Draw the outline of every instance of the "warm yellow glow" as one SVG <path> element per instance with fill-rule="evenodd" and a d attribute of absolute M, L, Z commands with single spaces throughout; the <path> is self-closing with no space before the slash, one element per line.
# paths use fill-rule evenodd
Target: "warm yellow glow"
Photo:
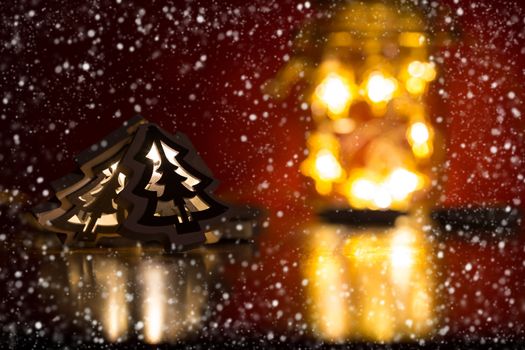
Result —
<path fill-rule="evenodd" d="M 435 65 L 432 61 L 431 63 L 425 63 L 425 69 L 422 78 L 428 82 L 429 82 L 435 79 L 437 73 L 436 72 Z"/>
<path fill-rule="evenodd" d="M 317 301 L 318 305 L 318 313 L 320 310 L 319 328 L 322 334 L 330 339 L 339 339 L 345 333 L 347 325 L 345 320 L 347 313 L 342 287 L 343 281 L 341 274 L 341 262 L 328 256 L 319 255 L 317 263 L 315 287 L 318 291 Z"/>
<path fill-rule="evenodd" d="M 411 268 L 414 263 L 414 251 L 412 245 L 414 242 L 414 238 L 411 231 L 407 230 L 399 230 L 394 231 L 392 236 L 391 243 L 391 250 L 390 259 L 393 269 L 394 275 L 397 276 L 397 273 L 401 270 L 405 271 Z M 397 280 L 396 278 L 393 279 Z"/>
<path fill-rule="evenodd" d="M 315 329 L 320 337 L 327 340 L 336 341 L 342 340 L 349 334 L 350 326 L 350 320 L 349 305 L 346 294 L 346 276 L 344 266 L 344 261 L 341 255 L 333 254 L 333 250 L 337 247 L 341 245 L 340 239 L 335 231 L 330 227 L 326 226 L 317 228 L 314 232 L 311 243 L 312 250 L 305 265 L 306 269 L 305 273 L 308 280 L 308 291 L 313 303 L 312 314 L 312 319 Z"/>
<path fill-rule="evenodd" d="M 104 309 L 106 313 L 104 320 L 104 328 L 108 341 L 115 341 L 122 337 L 126 332 L 128 325 L 128 312 L 126 300 L 125 285 L 122 281 L 113 281 L 116 283 L 120 283 L 123 285 L 117 286 L 111 286 L 108 292 L 107 305 Z"/>
<path fill-rule="evenodd" d="M 418 94 L 422 94 L 425 90 L 426 86 L 426 82 L 422 79 L 420 78 L 410 77 L 406 82 L 406 88 L 409 93 L 416 95 Z"/>
<path fill-rule="evenodd" d="M 424 46 L 426 42 L 426 38 L 424 34 L 423 33 L 415 32 L 404 32 L 399 34 L 399 44 L 402 46 L 415 48 Z"/>
<path fill-rule="evenodd" d="M 375 341 L 388 341 L 396 337 L 401 337 L 416 333 L 421 336 L 428 333 L 432 320 L 432 282 L 427 272 L 428 264 L 426 257 L 426 246 L 423 232 L 413 227 L 414 219 L 402 218 L 396 224 L 395 228 L 386 233 L 379 233 L 372 237 L 369 232 L 350 238 L 345 243 L 343 250 L 353 268 L 352 272 L 357 284 L 354 288 L 356 292 L 355 300 L 362 304 L 362 314 L 360 327 L 364 336 Z"/>
<path fill-rule="evenodd" d="M 413 193 L 423 187 L 424 179 L 422 175 L 404 168 L 396 168 L 385 176 L 380 176 L 369 171 L 360 170 L 354 172 L 350 179 L 345 186 L 345 193 L 347 198 L 351 205 L 357 208 L 384 209 L 389 208 L 401 208 L 406 207 L 410 200 Z"/>
<path fill-rule="evenodd" d="M 335 73 L 331 73 L 316 87 L 315 94 L 319 100 L 328 110 L 332 116 L 339 116 L 347 110 L 352 100 L 352 94 L 349 81 L 342 76 Z"/>
<path fill-rule="evenodd" d="M 101 292 L 106 296 L 101 299 L 100 310 L 102 314 L 101 321 L 106 339 L 111 342 L 122 340 L 127 333 L 129 312 L 128 305 L 126 301 L 127 286 L 126 281 L 127 276 L 125 267 L 116 259 L 100 258 L 94 260 L 94 265 L 96 282 L 100 288 Z"/>
<path fill-rule="evenodd" d="M 366 85 L 366 92 L 369 99 L 374 103 L 387 102 L 393 98 L 395 92 L 397 87 L 397 83 L 395 79 L 391 77 L 387 77 L 380 72 L 372 72 L 368 78 Z"/>
<path fill-rule="evenodd" d="M 342 173 L 342 169 L 334 155 L 330 151 L 323 149 L 318 152 L 316 156 L 315 164 L 315 168 L 321 180 L 328 180 L 332 181 L 337 179 L 341 177 Z"/>
<path fill-rule="evenodd" d="M 402 217 L 396 221 L 395 227 L 391 229 L 374 229 L 362 230 L 350 229 L 338 226 L 323 226 L 315 227 L 310 237 L 311 249 L 307 261 L 305 275 L 308 281 L 307 290 L 310 296 L 312 325 L 322 338 L 336 341 L 352 339 L 363 339 L 373 341 L 388 341 L 406 339 L 415 335 L 422 337 L 430 334 L 433 322 L 433 283 L 424 234 L 416 222 L 416 218 Z"/>
<path fill-rule="evenodd" d="M 352 195 L 358 198 L 366 200 L 370 200 L 374 198 L 374 193 L 376 190 L 376 184 L 373 182 L 369 180 L 362 178 L 363 179 L 358 179 L 352 183 L 351 187 L 351 191 Z"/>
<path fill-rule="evenodd" d="M 432 152 L 432 146 L 431 131 L 430 126 L 423 122 L 419 121 L 412 124 L 409 128 L 407 132 L 407 137 L 410 144 L 412 148 L 412 151 L 416 157 L 421 158 L 425 158 L 430 156 Z"/>
<path fill-rule="evenodd" d="M 417 78 L 422 78 L 425 73 L 426 68 L 424 63 L 420 61 L 412 61 L 408 66 L 408 71 L 411 76 Z"/>
<path fill-rule="evenodd" d="M 343 118 L 336 120 L 332 121 L 332 126 L 335 133 L 342 134 L 347 134 L 351 132 L 355 129 L 355 123 L 352 119 L 348 118 Z"/>
<path fill-rule="evenodd" d="M 416 122 L 410 126 L 409 132 L 411 140 L 415 143 L 420 144 L 427 142 L 429 140 L 430 134 L 428 128 L 426 124 L 422 122 Z"/>
<path fill-rule="evenodd" d="M 417 60 L 410 63 L 407 68 L 409 75 L 415 78 L 420 78 L 427 82 L 434 80 L 436 75 L 435 64 L 432 62 L 422 62 Z"/>
<path fill-rule="evenodd" d="M 323 195 L 327 195 L 330 194 L 333 188 L 333 186 L 332 182 L 328 181 L 324 181 L 319 179 L 314 179 L 316 180 L 315 185 L 316 190 L 319 194 Z"/>
<path fill-rule="evenodd" d="M 311 177 L 315 182 L 316 189 L 320 194 L 327 195 L 333 190 L 333 183 L 338 183 L 344 179 L 345 173 L 338 160 L 339 148 L 339 144 L 337 138 L 333 135 L 329 133 L 315 133 L 310 136 L 308 140 L 308 147 L 310 154 L 301 165 L 301 172 L 305 175 Z"/>
<path fill-rule="evenodd" d="M 417 95 L 422 93 L 426 90 L 427 83 L 435 79 L 436 73 L 435 67 L 434 63 L 423 62 L 416 60 L 409 63 L 407 67 L 408 76 L 406 79 L 406 88 L 409 93 Z"/>
<path fill-rule="evenodd" d="M 428 144 L 430 143 L 426 143 L 422 144 L 416 144 L 412 145 L 412 150 L 415 156 L 419 158 L 426 158 L 431 155 L 432 150 L 430 145 Z"/>
<path fill-rule="evenodd" d="M 311 110 L 320 131 L 311 135 L 308 141 L 309 156 L 301 165 L 301 172 L 315 181 L 315 190 L 323 196 L 335 195 L 346 197 L 350 205 L 357 208 L 408 210 L 416 198 L 414 192 L 427 188 L 430 183 L 418 165 L 428 164 L 433 152 L 434 132 L 431 124 L 426 122 L 426 108 L 421 98 L 428 88 L 428 84 L 436 77 L 435 63 L 426 61 L 425 36 L 419 32 L 402 32 L 400 36 L 400 45 L 419 49 L 409 52 L 398 61 L 390 61 L 378 54 L 367 57 L 363 64 L 356 65 L 356 73 L 343 63 L 342 58 L 329 56 L 315 69 L 314 78 L 316 87 L 311 97 Z M 386 118 L 385 125 L 376 125 L 368 119 L 368 110 L 374 116 Z M 355 109 L 350 116 L 350 107 L 354 102 L 358 103 Z M 410 148 L 403 141 L 403 137 L 407 138 Z M 353 136 L 359 141 L 351 142 Z M 409 125 L 404 124 L 408 118 Z M 358 79 L 359 86 L 354 82 Z"/>
<path fill-rule="evenodd" d="M 377 186 L 374 194 L 372 199 L 373 203 L 377 208 L 382 209 L 386 209 L 390 207 L 392 203 L 392 197 L 385 187 L 383 186 Z"/>
<path fill-rule="evenodd" d="M 386 178 L 385 185 L 389 194 L 394 200 L 401 201 L 405 199 L 409 195 L 413 192 L 417 190 L 420 185 L 420 180 L 418 177 L 418 175 L 406 169 L 401 168 L 397 168 Z"/>
<path fill-rule="evenodd" d="M 165 307 L 166 301 L 164 276 L 160 267 L 152 264 L 145 264 L 142 271 L 142 275 L 144 282 L 144 288 L 143 292 L 144 298 L 143 307 L 144 337 L 146 342 L 154 344 L 158 343 L 162 340 L 163 334 L 163 330 L 165 323 Z"/>

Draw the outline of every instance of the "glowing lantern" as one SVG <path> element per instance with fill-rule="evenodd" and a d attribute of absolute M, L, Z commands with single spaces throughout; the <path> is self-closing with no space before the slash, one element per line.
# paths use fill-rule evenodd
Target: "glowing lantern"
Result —
<path fill-rule="evenodd" d="M 435 132 L 427 114 L 424 97 L 430 83 L 437 75 L 435 64 L 428 59 L 427 45 L 432 42 L 425 32 L 427 25 L 413 8 L 399 4 L 358 2 L 350 2 L 336 8 L 329 21 L 309 22 L 313 27 L 306 27 L 297 38 L 297 53 L 268 86 L 279 95 L 293 83 L 302 78 L 308 79 L 311 84 L 308 96 L 317 131 L 312 133 L 307 140 L 309 154 L 301 166 L 302 173 L 314 180 L 317 192 L 324 196 L 331 196 L 329 200 L 334 204 L 345 198 L 350 206 L 361 209 L 387 209 L 408 210 L 413 205 L 419 191 L 428 191 L 432 177 L 429 165 L 433 161 Z M 320 48 L 311 43 L 326 43 Z"/>

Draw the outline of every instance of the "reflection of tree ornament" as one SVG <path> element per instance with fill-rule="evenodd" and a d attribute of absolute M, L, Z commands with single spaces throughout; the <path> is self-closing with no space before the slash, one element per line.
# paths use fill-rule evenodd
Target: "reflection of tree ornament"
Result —
<path fill-rule="evenodd" d="M 265 86 L 265 91 L 277 98 L 285 97 L 293 84 L 303 78 L 311 83 L 304 102 L 309 103 L 316 130 L 308 135 L 307 145 L 309 153 L 301 168 L 303 174 L 313 179 L 317 193 L 334 199 L 344 198 L 351 207 L 362 209 L 385 209 L 408 210 L 417 197 L 428 191 L 434 175 L 431 170 L 432 164 L 436 160 L 435 131 L 428 115 L 425 97 L 429 84 L 436 78 L 436 68 L 428 53 L 428 46 L 444 42 L 449 39 L 433 36 L 418 7 L 397 2 L 369 1 L 344 3 L 321 10 L 318 17 L 305 25 L 296 38 L 294 54 L 273 80 Z"/>
<path fill-rule="evenodd" d="M 146 241 L 158 241 L 169 247 L 179 249 L 188 248 L 206 241 L 205 231 L 211 231 L 213 223 L 228 209 L 213 199 L 209 193 L 215 185 L 215 181 L 187 138 L 179 133 L 173 136 L 141 118 L 134 118 L 112 134 L 77 157 L 80 172 L 70 174 L 53 184 L 56 194 L 54 199 L 35 210 L 38 221 L 45 228 L 58 233 L 63 242 L 68 243 L 96 244 L 103 237 L 121 237 Z"/>

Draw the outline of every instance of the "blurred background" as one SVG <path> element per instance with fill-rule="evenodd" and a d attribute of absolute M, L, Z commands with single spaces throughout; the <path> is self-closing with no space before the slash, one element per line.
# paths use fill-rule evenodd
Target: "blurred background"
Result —
<path fill-rule="evenodd" d="M 515 209 L 525 210 L 525 123 L 524 119 L 525 5 L 519 1 L 298 1 L 225 1 L 129 2 L 117 0 L 99 2 L 30 0 L 1 4 L 0 117 L 0 242 L 0 277 L 7 289 L 0 305 L 1 330 L 15 339 L 18 334 L 46 335 L 49 341 L 174 342 L 189 338 L 195 341 L 264 336 L 267 342 L 305 340 L 336 342 L 350 340 L 384 342 L 454 339 L 498 342 L 522 339 L 525 326 L 525 270 L 523 230 L 505 231 L 508 225 L 518 226 Z M 19 215 L 53 194 L 49 183 L 75 169 L 74 156 L 138 113 L 171 133 L 185 132 L 221 184 L 215 193 L 226 202 L 262 207 L 268 215 L 259 223 L 263 229 L 257 244 L 215 245 L 175 257 L 138 249 L 65 253 L 19 222 Z M 350 219 L 333 211 L 323 212 L 330 224 L 318 222 L 314 213 L 333 208 L 360 210 L 367 225 L 335 225 Z M 499 208 L 499 214 L 479 212 L 481 225 L 468 224 L 476 207 Z M 438 226 L 426 214 L 442 208 L 468 210 L 445 213 Z M 387 209 L 410 213 L 399 217 L 380 214 Z M 174 321 L 168 315 L 183 315 Z"/>
<path fill-rule="evenodd" d="M 2 6 L 2 32 L 0 143 L 2 197 L 18 193 L 35 204 L 50 194 L 49 182 L 74 169 L 73 157 L 134 115 L 140 114 L 171 132 L 180 131 L 187 134 L 221 183 L 217 193 L 233 201 L 256 203 L 287 215 L 310 208 L 312 195 L 317 195 L 314 182 L 300 173 L 300 165 L 307 157 L 307 142 L 319 127 L 311 108 L 311 94 L 317 78 L 312 75 L 299 80 L 277 98 L 266 86 L 286 64 L 301 56 L 297 35 L 311 23 L 327 23 L 328 14 L 338 13 L 338 2 L 220 2 L 130 3 L 115 1 L 105 3 L 20 1 Z M 450 1 L 412 6 L 423 15 L 420 25 L 423 33 L 430 32 L 422 61 L 433 62 L 436 76 L 424 91 L 425 120 L 436 134 L 433 147 L 443 153 L 431 172 L 438 194 L 432 200 L 432 206 L 462 206 L 468 204 L 508 204 L 523 206 L 524 197 L 523 96 L 524 44 L 523 5 L 517 0 L 485 3 L 473 1 Z M 308 53 L 320 65 L 328 43 L 322 38 L 308 43 Z M 437 43 L 439 34 L 447 34 L 451 40 Z"/>

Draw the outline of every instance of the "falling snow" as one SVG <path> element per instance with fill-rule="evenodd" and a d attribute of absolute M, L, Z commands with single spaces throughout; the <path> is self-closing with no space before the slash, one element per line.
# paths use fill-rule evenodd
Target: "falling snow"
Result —
<path fill-rule="evenodd" d="M 525 241 L 518 217 L 525 209 L 525 123 L 523 117 L 525 94 L 525 7 L 520 1 L 410 1 L 432 25 L 431 39 L 449 36 L 430 56 L 439 74 L 429 92 L 436 141 L 440 162 L 424 164 L 435 177 L 425 205 L 382 225 L 345 225 L 320 223 L 315 215 L 324 208 L 346 208 L 347 202 L 317 195 L 315 185 L 301 173 L 301 163 L 309 156 L 306 140 L 321 123 L 311 116 L 312 104 L 305 78 L 309 74 L 303 66 L 289 90 L 268 94 L 268 85 L 282 67 L 319 50 L 327 42 L 299 43 L 296 38 L 309 35 L 307 24 L 331 19 L 339 1 L 229 1 L 131 2 L 118 0 L 101 2 L 2 2 L 2 57 L 0 63 L 0 286 L 0 348 L 106 348 L 116 342 L 135 349 L 135 343 L 188 345 L 197 348 L 269 348 L 289 346 L 318 347 L 346 342 L 411 343 L 425 346 L 510 345 L 525 340 Z M 76 155 L 138 113 L 168 130 L 186 133 L 221 184 L 216 191 L 234 206 L 249 203 L 263 212 L 258 221 L 231 225 L 226 231 L 232 236 L 223 243 L 176 254 L 164 254 L 153 245 L 83 251 L 62 246 L 54 233 L 37 231 L 31 209 L 60 190 L 53 181 L 73 169 Z M 347 153 L 367 140 L 358 136 L 339 145 Z M 389 127 L 380 121 L 366 126 L 364 136 Z M 382 54 L 395 56 L 398 49 L 386 48 Z M 105 139 L 95 147 L 108 147 Z M 333 38 L 345 43 L 345 35 Z M 334 185 L 348 190 L 341 181 Z"/>

